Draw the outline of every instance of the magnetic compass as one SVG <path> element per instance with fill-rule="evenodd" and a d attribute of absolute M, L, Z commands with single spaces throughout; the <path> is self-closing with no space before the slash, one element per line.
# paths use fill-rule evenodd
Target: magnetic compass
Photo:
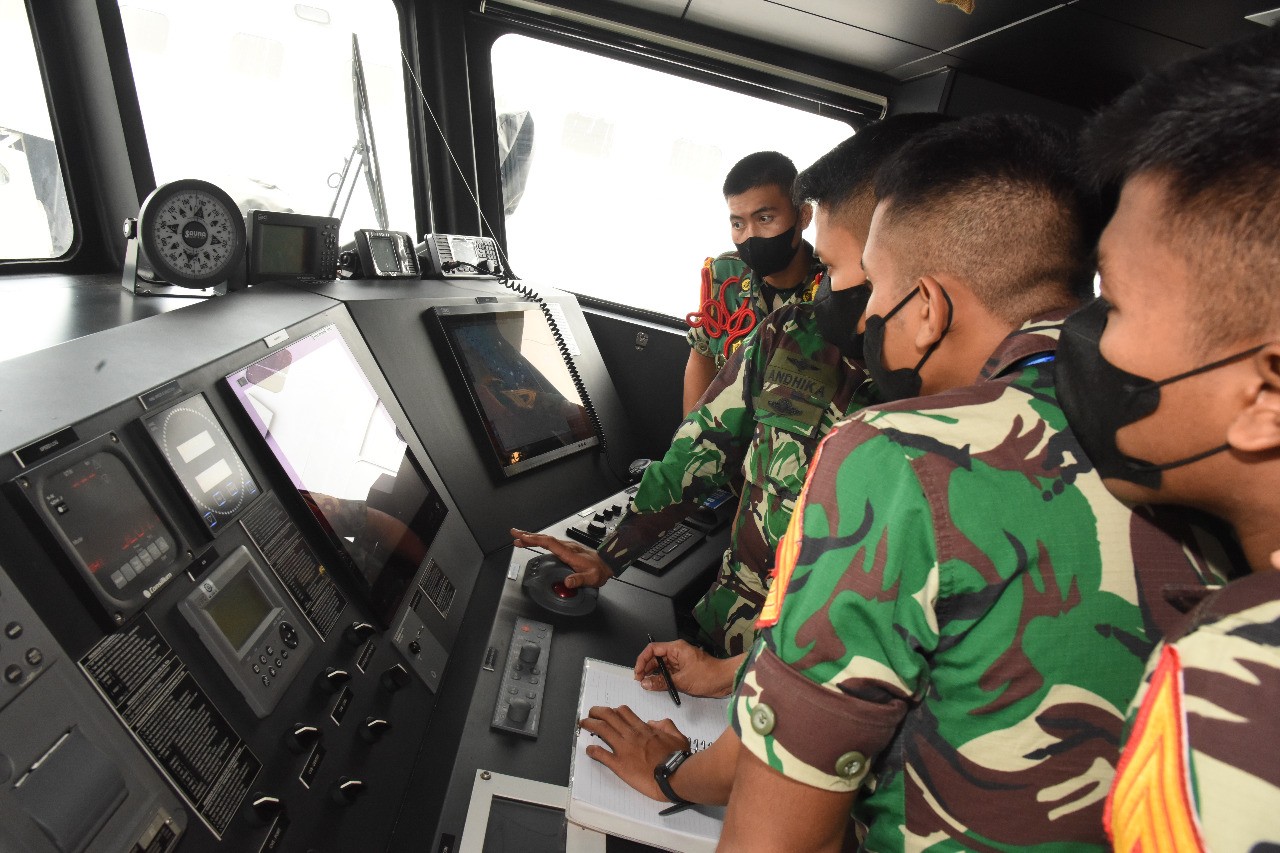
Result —
<path fill-rule="evenodd" d="M 195 179 L 184 179 L 165 184 L 154 190 L 143 203 L 136 224 L 126 221 L 126 237 L 136 237 L 140 250 L 140 259 L 164 283 L 186 288 L 201 289 L 215 287 L 242 276 L 246 242 L 246 228 L 238 207 L 229 195 L 211 183 Z"/>

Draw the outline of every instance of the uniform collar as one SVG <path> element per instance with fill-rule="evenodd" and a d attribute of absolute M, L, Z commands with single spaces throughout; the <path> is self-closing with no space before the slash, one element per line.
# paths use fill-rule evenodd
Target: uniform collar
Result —
<path fill-rule="evenodd" d="M 980 379 L 985 381 L 999 376 L 1038 356 L 1052 355 L 1056 350 L 1060 330 L 1063 321 L 1074 309 L 1059 309 L 1030 319 L 1003 340 L 987 360 L 980 373 Z"/>

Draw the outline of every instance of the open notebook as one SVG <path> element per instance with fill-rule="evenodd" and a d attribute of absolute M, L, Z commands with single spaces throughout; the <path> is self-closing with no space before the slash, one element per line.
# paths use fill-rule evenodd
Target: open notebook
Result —
<path fill-rule="evenodd" d="M 608 768 L 586 756 L 586 746 L 600 741 L 580 728 L 576 736 L 569 788 L 568 820 L 582 826 L 680 853 L 713 853 L 721 832 L 724 808 L 701 806 L 661 818 L 658 813 L 669 805 L 651 799 L 623 783 Z M 629 668 L 593 659 L 585 660 L 577 717 L 583 719 L 591 707 L 628 705 L 642 720 L 658 720 L 669 717 L 690 740 L 694 750 L 703 749 L 720 736 L 727 724 L 726 711 L 730 699 L 710 699 L 681 696 L 682 706 L 676 707 L 667 693 L 642 690 Z"/>

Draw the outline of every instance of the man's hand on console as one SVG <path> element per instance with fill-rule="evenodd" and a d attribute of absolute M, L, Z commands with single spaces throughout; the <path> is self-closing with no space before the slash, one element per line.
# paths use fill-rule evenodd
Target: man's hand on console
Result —
<path fill-rule="evenodd" d="M 690 740 L 681 734 L 670 719 L 654 722 L 644 722 L 626 705 L 614 709 L 601 706 L 591 707 L 588 717 L 580 721 L 580 726 L 600 738 L 610 749 L 593 744 L 586 748 L 587 756 L 603 764 L 634 789 L 655 800 L 667 802 L 654 777 L 654 769 L 676 751 L 690 749 Z"/>
<path fill-rule="evenodd" d="M 587 586 L 599 588 L 613 576 L 613 572 L 595 550 L 575 542 L 556 538 L 548 535 L 531 533 L 512 528 L 511 533 L 515 547 L 541 548 L 549 552 L 576 573 L 564 579 L 564 585 L 569 588 L 574 588 Z"/>
<path fill-rule="evenodd" d="M 650 643 L 637 658 L 634 671 L 643 688 L 652 691 L 666 691 L 665 680 L 658 670 L 657 659 L 662 658 L 677 690 L 692 696 L 717 697 L 727 696 L 733 691 L 735 677 L 745 655 L 724 659 L 717 658 L 683 640 Z"/>

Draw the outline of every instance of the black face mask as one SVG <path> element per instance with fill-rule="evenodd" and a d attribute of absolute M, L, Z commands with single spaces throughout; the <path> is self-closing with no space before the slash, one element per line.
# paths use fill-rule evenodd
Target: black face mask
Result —
<path fill-rule="evenodd" d="M 950 327 L 954 312 L 953 305 L 948 294 L 942 289 L 948 308 L 948 318 L 942 334 L 928 349 L 913 368 L 887 369 L 882 361 L 886 322 L 902 309 L 919 291 L 918 287 L 913 289 L 886 315 L 870 315 L 865 320 L 864 345 L 866 367 L 882 400 L 887 402 L 919 396 L 922 382 L 919 370 L 938 347 Z"/>
<path fill-rule="evenodd" d="M 1058 400 L 1084 452 L 1102 477 L 1122 480 L 1152 489 L 1160 488 L 1162 471 L 1186 465 L 1226 450 L 1228 445 L 1224 444 L 1175 461 L 1158 464 L 1128 456 L 1119 450 L 1116 439 L 1119 430 L 1152 414 L 1159 406 L 1161 387 L 1220 367 L 1258 352 L 1262 347 L 1258 346 L 1163 380 L 1156 381 L 1124 371 L 1104 359 L 1100 352 L 1100 339 L 1106 326 L 1109 306 L 1105 299 L 1098 298 L 1070 316 L 1065 322 L 1060 333 L 1055 366 L 1055 380 Z"/>
<path fill-rule="evenodd" d="M 789 230 L 771 237 L 751 237 L 741 243 L 734 244 L 742 260 L 760 277 L 772 275 L 785 269 L 791 262 L 799 250 L 799 244 L 793 246 L 792 242 L 797 232 L 794 224 Z"/>
<path fill-rule="evenodd" d="M 829 275 L 824 273 L 817 292 L 812 301 L 817 328 L 823 339 L 838 349 L 844 357 L 861 362 L 864 357 L 864 335 L 856 330 L 871 294 L 871 288 L 864 284 L 836 291 L 831 290 Z"/>

